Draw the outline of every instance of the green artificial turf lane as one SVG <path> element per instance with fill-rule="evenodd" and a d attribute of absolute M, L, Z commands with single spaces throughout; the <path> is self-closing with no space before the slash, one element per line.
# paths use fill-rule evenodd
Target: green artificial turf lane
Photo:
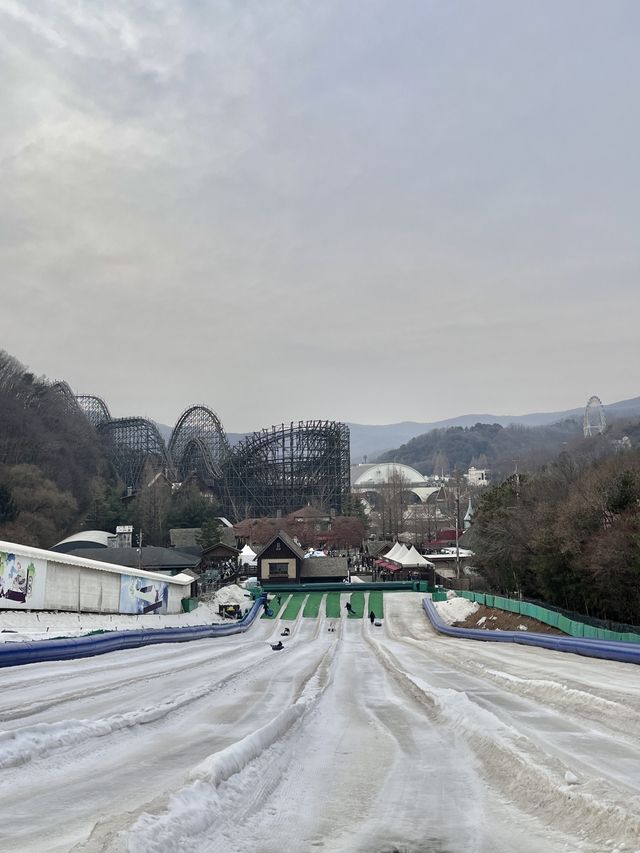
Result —
<path fill-rule="evenodd" d="M 278 605 L 276 598 L 276 594 L 271 597 L 269 601 L 269 607 L 272 611 L 273 616 L 268 616 L 263 610 L 262 619 L 275 619 L 278 615 L 281 610 L 283 605 L 286 606 L 289 595 L 288 593 L 281 593 L 281 600 L 282 604 Z"/>
<path fill-rule="evenodd" d="M 365 596 L 364 592 L 353 592 L 350 597 L 350 602 L 354 612 L 348 614 L 348 618 L 356 618 L 361 619 L 364 614 Z"/>
<path fill-rule="evenodd" d="M 324 593 L 325 592 L 311 592 L 308 596 L 303 612 L 303 617 L 308 618 L 317 618 Z"/>
<path fill-rule="evenodd" d="M 378 620 L 384 618 L 383 605 L 383 592 L 379 590 L 377 591 L 371 591 L 369 594 L 368 608 L 367 617 L 372 610 Z"/>
<path fill-rule="evenodd" d="M 326 616 L 330 619 L 337 619 L 341 617 L 340 604 L 340 597 L 341 593 L 337 592 L 328 592 L 326 600 Z"/>
<path fill-rule="evenodd" d="M 282 614 L 280 619 L 287 620 L 292 620 L 296 619 L 301 608 L 307 596 L 307 593 L 293 593 Z"/>

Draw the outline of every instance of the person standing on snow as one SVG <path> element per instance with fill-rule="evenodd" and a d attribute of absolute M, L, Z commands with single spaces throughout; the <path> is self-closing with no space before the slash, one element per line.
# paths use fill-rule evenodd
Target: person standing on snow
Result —
<path fill-rule="evenodd" d="M 371 611 L 369 615 L 369 620 L 370 618 L 371 625 L 373 625 L 375 621 L 375 615 L 374 611 Z"/>

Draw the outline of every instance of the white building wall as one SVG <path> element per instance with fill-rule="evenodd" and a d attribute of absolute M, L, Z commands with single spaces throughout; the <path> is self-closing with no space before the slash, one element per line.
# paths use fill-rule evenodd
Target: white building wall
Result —
<path fill-rule="evenodd" d="M 177 613 L 182 612 L 182 599 L 190 597 L 190 586 L 178 586 L 175 584 L 170 584 L 168 592 L 167 613 Z"/>
<path fill-rule="evenodd" d="M 0 598 L 0 609 L 35 609 L 86 612 L 120 613 L 121 588 L 130 586 L 129 578 L 141 578 L 141 586 L 167 584 L 167 613 L 178 613 L 182 611 L 182 599 L 190 596 L 192 578 L 185 575 L 173 576 L 83 559 L 74 555 L 68 555 L 0 541 L 0 583 L 11 591 L 16 590 L 12 598 Z M 17 582 L 16 578 L 19 573 L 33 579 L 33 586 L 40 584 L 36 595 L 24 592 L 29 584 Z M 22 589 L 24 601 L 16 598 Z"/>
<path fill-rule="evenodd" d="M 45 598 L 45 609 L 113 613 L 119 613 L 120 591 L 120 575 L 52 562 L 48 562 Z"/>

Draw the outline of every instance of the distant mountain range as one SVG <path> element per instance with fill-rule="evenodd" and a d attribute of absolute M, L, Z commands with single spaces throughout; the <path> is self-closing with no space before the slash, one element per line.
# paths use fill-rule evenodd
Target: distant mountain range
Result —
<path fill-rule="evenodd" d="M 366 455 L 368 461 L 374 461 L 377 456 L 401 446 L 417 436 L 434 430 L 458 426 L 467 427 L 480 423 L 498 424 L 505 426 L 516 424 L 532 427 L 551 424 L 568 418 L 582 420 L 584 413 L 584 407 L 557 412 L 535 413 L 516 415 L 470 414 L 433 422 L 415 422 L 411 421 L 382 425 L 367 425 L 348 422 L 351 440 L 351 458 L 354 463 L 361 463 Z M 640 396 L 604 406 L 607 421 L 624 418 L 640 416 Z M 227 433 L 227 438 L 233 447 L 249 433 Z M 163 424 L 156 424 L 167 443 L 171 434 L 171 427 Z"/>
<path fill-rule="evenodd" d="M 467 427 L 480 423 L 499 424 L 503 426 L 518 424 L 531 427 L 551 424 L 568 418 L 582 420 L 585 409 L 582 407 L 564 411 L 515 415 L 470 414 L 433 422 L 421 423 L 409 421 L 385 425 L 366 425 L 349 423 L 351 438 L 351 458 L 354 463 L 360 463 L 366 455 L 369 462 L 379 455 L 399 447 L 417 436 L 434 430 L 458 426 Z M 608 422 L 617 419 L 640 416 L 640 397 L 603 406 Z"/>

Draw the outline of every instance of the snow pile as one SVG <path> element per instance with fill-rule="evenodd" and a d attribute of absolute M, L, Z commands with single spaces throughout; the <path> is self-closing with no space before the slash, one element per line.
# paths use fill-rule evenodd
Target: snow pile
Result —
<path fill-rule="evenodd" d="M 457 597 L 451 597 L 447 601 L 437 602 L 433 602 L 442 621 L 449 625 L 459 622 L 465 621 L 468 617 L 479 609 L 479 605 L 466 599 Z"/>
<path fill-rule="evenodd" d="M 99 630 L 111 631 L 134 630 L 148 628 L 183 627 L 224 623 L 230 621 L 219 615 L 219 605 L 238 604 L 244 610 L 252 605 L 250 594 L 236 584 L 221 588 L 209 600 L 200 602 L 197 608 L 190 613 L 168 614 L 111 614 L 35 611 L 31 612 L 7 610 L 0 611 L 0 642 L 11 642 L 31 640 L 49 639 L 59 636 L 73 637 Z"/>
<path fill-rule="evenodd" d="M 221 588 L 218 592 L 214 594 L 214 602 L 216 606 L 216 611 L 218 605 L 224 605 L 237 604 L 244 607 L 250 599 L 248 599 L 246 590 L 236 585 L 231 585 Z"/>

